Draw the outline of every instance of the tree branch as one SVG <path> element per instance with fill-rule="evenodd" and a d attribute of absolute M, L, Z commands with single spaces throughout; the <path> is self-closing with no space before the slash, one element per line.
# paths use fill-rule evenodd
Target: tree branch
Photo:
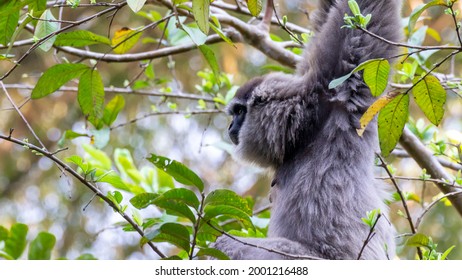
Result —
<path fill-rule="evenodd" d="M 55 156 L 55 152 L 49 152 L 45 150 L 27 142 L 11 137 L 11 134 L 7 136 L 0 134 L 0 138 L 5 140 L 27 148 L 31 150 L 39 153 L 48 158 L 54 162 L 78 180 L 84 185 L 92 191 L 95 195 L 99 197 L 107 204 L 116 212 L 120 214 L 124 220 L 125 220 L 138 232 L 141 237 L 145 236 L 143 230 L 139 227 L 137 223 L 132 220 L 128 215 L 120 210 L 118 206 L 114 204 L 111 200 L 104 195 L 98 188 L 88 181 L 76 171 L 74 170 L 68 165 Z M 153 250 L 155 252 L 162 258 L 167 257 L 149 240 L 148 244 Z"/>

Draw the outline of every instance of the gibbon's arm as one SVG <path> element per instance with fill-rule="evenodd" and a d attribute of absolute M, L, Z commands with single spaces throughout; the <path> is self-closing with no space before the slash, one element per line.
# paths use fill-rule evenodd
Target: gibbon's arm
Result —
<path fill-rule="evenodd" d="M 298 67 L 298 75 L 305 75 L 307 84 L 316 84 L 315 92 L 328 91 L 328 84 L 333 80 L 349 73 L 358 65 L 370 59 L 381 58 L 389 59 L 396 55 L 397 48 L 367 34 L 360 30 L 344 28 L 344 14 L 352 15 L 347 0 L 328 1 L 321 1 L 321 5 L 334 4 L 325 18 L 325 22 L 305 52 L 305 57 Z M 371 32 L 390 41 L 399 41 L 401 37 L 401 20 L 400 16 L 401 0 L 356 0 L 363 15 L 372 14 L 372 19 L 366 28 Z M 357 91 L 358 87 L 364 87 L 361 76 L 357 73 L 329 94 L 329 98 L 335 97 L 339 102 L 345 102 L 349 100 L 352 93 Z M 368 91 L 363 95 L 370 95 Z"/>

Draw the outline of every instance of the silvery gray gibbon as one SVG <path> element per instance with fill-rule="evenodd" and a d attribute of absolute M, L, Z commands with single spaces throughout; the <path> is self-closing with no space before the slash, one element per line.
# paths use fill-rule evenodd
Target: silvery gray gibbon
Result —
<path fill-rule="evenodd" d="M 358 29 L 343 28 L 345 14 L 351 14 L 347 0 L 319 0 L 319 7 L 313 19 L 316 35 L 306 47 L 302 61 L 293 75 L 274 73 L 251 80 L 239 89 L 228 108 L 233 119 L 229 129 L 229 135 L 236 148 L 237 155 L 247 161 L 273 170 L 272 209 L 267 238 L 240 238 L 244 243 L 222 235 L 213 246 L 224 252 L 232 259 L 284 259 L 305 255 L 328 259 L 357 259 L 371 228 L 361 220 L 369 210 L 380 209 L 384 218 L 377 221 L 373 238 L 366 245 L 360 259 L 382 259 L 393 258 L 395 254 L 394 229 L 387 219 L 388 209 L 384 202 L 388 195 L 385 186 L 374 178 L 373 172 L 375 153 L 378 149 L 376 125 L 370 124 L 361 138 L 357 132 L 360 118 L 374 100 L 360 73 L 356 73 L 335 89 L 329 89 L 328 84 L 336 78 L 346 75 L 361 63 L 374 58 L 391 58 L 397 54 L 397 48 Z M 390 41 L 400 41 L 401 34 L 400 0 L 356 0 L 363 15 L 371 14 L 372 18 L 366 28 L 371 32 Z"/>

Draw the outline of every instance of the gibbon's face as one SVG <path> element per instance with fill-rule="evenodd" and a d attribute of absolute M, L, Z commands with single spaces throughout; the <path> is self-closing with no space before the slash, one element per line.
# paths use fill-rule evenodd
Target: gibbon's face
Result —
<path fill-rule="evenodd" d="M 236 93 L 235 97 L 231 102 L 228 108 L 228 114 L 232 116 L 233 118 L 230 125 L 228 129 L 228 133 L 231 140 L 235 145 L 239 145 L 239 133 L 245 121 L 247 113 L 247 101 L 252 95 L 254 89 L 263 81 L 263 77 L 259 77 L 251 80 L 241 87 L 239 89 Z"/>
<path fill-rule="evenodd" d="M 247 110 L 246 106 L 240 103 L 234 103 L 230 109 L 229 112 L 233 117 L 233 118 L 230 125 L 228 129 L 228 133 L 231 140 L 235 145 L 239 145 L 239 133 L 244 122 L 246 116 Z"/>

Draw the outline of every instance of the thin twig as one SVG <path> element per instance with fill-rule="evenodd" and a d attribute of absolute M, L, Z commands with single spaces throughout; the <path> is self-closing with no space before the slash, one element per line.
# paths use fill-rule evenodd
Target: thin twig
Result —
<path fill-rule="evenodd" d="M 372 226 L 371 228 L 370 226 L 370 230 L 367 237 L 364 242 L 360 251 L 358 255 L 357 260 L 360 260 L 364 250 L 369 243 L 375 235 L 375 228 L 379 220 L 382 216 L 380 212 L 377 216 L 377 218 Z"/>
<path fill-rule="evenodd" d="M 390 171 L 385 161 L 381 155 L 377 154 L 378 157 L 381 162 L 380 166 L 385 170 L 393 184 L 401 200 L 406 214 L 406 218 L 408 221 L 411 230 L 413 234 L 417 233 L 417 231 L 414 225 L 406 200 L 402 191 L 394 177 L 394 176 Z M 420 247 L 417 247 L 417 251 L 419 258 L 419 259 L 423 259 L 422 251 L 421 251 Z"/>
<path fill-rule="evenodd" d="M 223 111 L 218 109 L 212 109 L 208 110 L 190 111 L 176 111 L 156 112 L 148 113 L 141 116 L 133 119 L 124 123 L 123 123 L 110 127 L 110 130 L 116 129 L 131 124 L 135 123 L 143 119 L 148 118 L 153 116 L 168 115 L 193 115 L 208 114 L 212 114 L 223 113 Z"/>
<path fill-rule="evenodd" d="M 28 129 L 40 145 L 43 149 L 47 150 L 46 147 L 37 135 L 25 117 L 15 103 L 9 94 L 3 82 L 3 81 L 0 80 L 0 84 L 6 96 L 12 105 L 15 110 L 21 118 L 27 127 Z"/>
<path fill-rule="evenodd" d="M 424 209 L 418 218 L 417 218 L 415 226 L 417 230 L 418 229 L 424 217 L 436 204 L 440 202 L 444 199 L 454 196 L 462 194 L 462 190 L 459 190 L 459 191 L 446 194 L 440 197 L 431 203 L 426 207 Z"/>

